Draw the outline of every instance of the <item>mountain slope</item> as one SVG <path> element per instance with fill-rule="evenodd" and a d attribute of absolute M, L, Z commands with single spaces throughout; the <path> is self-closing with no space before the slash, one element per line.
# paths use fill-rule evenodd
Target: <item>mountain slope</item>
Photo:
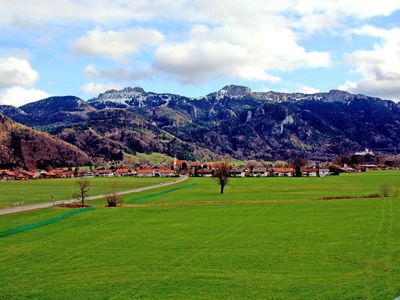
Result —
<path fill-rule="evenodd" d="M 39 132 L 17 123 L 7 118 L 0 114 L 0 168 L 24 167 L 31 168 L 41 168 L 65 166 L 77 166 L 86 164 L 90 161 L 88 155 L 83 152 L 76 147 L 65 142 L 57 139 L 45 133 Z"/>
<path fill-rule="evenodd" d="M 88 114 L 91 112 L 96 111 L 96 109 L 80 98 L 73 96 L 61 96 L 57 97 L 52 97 L 27 104 L 18 108 L 7 105 L 0 106 L 0 112 L 16 121 L 24 124 L 28 126 L 41 127 L 45 127 L 46 125 L 65 124 L 79 123 L 87 119 Z"/>
<path fill-rule="evenodd" d="M 146 92 L 141 88 L 126 88 L 120 91 L 110 90 L 88 101 L 86 108 L 78 113 L 78 120 L 69 106 L 60 110 L 48 109 L 54 105 L 42 105 L 40 101 L 18 108 L 0 106 L 0 110 L 14 119 L 21 119 L 24 124 L 41 128 L 83 149 L 93 157 L 98 156 L 109 159 L 121 156 L 122 152 L 132 153 L 136 151 L 145 153 L 158 152 L 187 159 L 206 158 L 227 154 L 239 159 L 286 159 L 298 155 L 303 155 L 317 159 L 327 159 L 340 154 L 348 154 L 366 147 L 390 153 L 398 153 L 400 149 L 400 106 L 391 101 L 334 90 L 327 93 L 306 94 L 300 93 L 254 92 L 247 87 L 230 85 L 206 96 L 195 99 L 172 94 Z M 63 115 L 64 120 L 58 120 L 58 114 Z M 58 107 L 54 99 L 48 101 Z"/>

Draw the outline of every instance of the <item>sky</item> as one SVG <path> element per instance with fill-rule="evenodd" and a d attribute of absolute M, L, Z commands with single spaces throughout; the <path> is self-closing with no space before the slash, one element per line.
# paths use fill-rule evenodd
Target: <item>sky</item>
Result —
<path fill-rule="evenodd" d="M 87 100 L 107 90 L 139 86 L 148 91 L 174 93 L 191 97 L 199 97 L 218 90 L 228 84 L 245 85 L 256 91 L 275 91 L 312 93 L 336 89 L 400 101 L 400 0 L 365 1 L 361 0 L 192 0 L 79 0 L 0 0 L 0 103 L 18 106 L 50 96 L 75 95 Z"/>

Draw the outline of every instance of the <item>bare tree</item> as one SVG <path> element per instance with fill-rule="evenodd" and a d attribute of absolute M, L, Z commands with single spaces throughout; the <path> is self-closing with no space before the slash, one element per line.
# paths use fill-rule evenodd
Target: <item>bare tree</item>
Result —
<path fill-rule="evenodd" d="M 380 187 L 379 191 L 384 197 L 388 197 L 389 196 L 391 192 L 391 188 L 390 185 L 386 184 L 382 184 Z"/>
<path fill-rule="evenodd" d="M 220 193 L 223 194 L 225 186 L 229 184 L 231 166 L 228 160 L 223 160 L 225 161 L 221 162 L 215 170 L 214 177 L 220 186 Z"/>
<path fill-rule="evenodd" d="M 115 207 L 119 205 L 122 205 L 122 196 L 118 195 L 117 190 L 116 192 L 116 187 L 114 184 L 111 189 L 111 191 L 106 194 L 106 205 L 109 207 Z"/>
<path fill-rule="evenodd" d="M 76 184 L 78 191 L 76 194 L 76 196 L 81 203 L 82 208 L 84 206 L 84 202 L 88 195 L 89 195 L 90 185 L 90 181 L 84 178 L 81 178 L 76 181 Z"/>

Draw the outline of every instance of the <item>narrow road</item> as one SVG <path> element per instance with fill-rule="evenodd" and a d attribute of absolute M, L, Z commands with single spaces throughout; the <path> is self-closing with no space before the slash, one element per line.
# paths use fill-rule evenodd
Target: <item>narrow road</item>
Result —
<path fill-rule="evenodd" d="M 62 203 L 66 204 L 80 202 L 76 199 L 65 199 L 67 200 L 62 200 L 51 202 L 47 202 L 36 204 L 0 209 L 0 216 L 3 215 L 15 213 L 20 212 L 33 210 L 51 207 L 55 205 L 55 203 Z M 188 176 L 183 176 L 174 180 L 169 182 L 152 185 L 133 189 L 119 192 L 116 194 L 122 195 L 134 193 L 138 193 L 144 191 L 153 189 L 167 186 L 176 184 L 184 181 L 188 179 Z M 106 196 L 102 194 L 100 195 L 90 196 L 86 198 L 87 201 L 100 199 Z"/>

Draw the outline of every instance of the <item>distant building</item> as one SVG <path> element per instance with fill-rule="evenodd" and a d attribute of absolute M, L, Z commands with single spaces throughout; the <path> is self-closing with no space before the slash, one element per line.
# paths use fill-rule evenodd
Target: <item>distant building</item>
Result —
<path fill-rule="evenodd" d="M 319 171 L 320 177 L 322 177 L 326 176 L 330 174 L 330 170 L 326 168 L 320 168 Z"/>
<path fill-rule="evenodd" d="M 302 169 L 302 176 L 305 177 L 317 177 L 318 175 L 318 169 L 314 168 L 305 168 L 307 169 Z"/>
<path fill-rule="evenodd" d="M 114 171 L 114 176 L 120 177 L 131 176 L 133 175 L 131 171 L 128 169 L 118 169 Z"/>
<path fill-rule="evenodd" d="M 235 168 L 230 171 L 230 176 L 233 177 L 245 177 L 245 170 L 243 169 L 237 169 Z"/>
<path fill-rule="evenodd" d="M 155 172 L 155 176 L 164 177 L 172 177 L 176 176 L 176 174 L 174 170 L 159 170 Z"/>
<path fill-rule="evenodd" d="M 113 171 L 108 169 L 104 169 L 102 170 L 98 170 L 97 172 L 97 176 L 100 177 L 112 177 L 113 175 Z"/>
<path fill-rule="evenodd" d="M 212 177 L 214 175 L 214 171 L 209 169 L 200 169 L 197 171 L 197 175 L 203 177 Z"/>
<path fill-rule="evenodd" d="M 139 177 L 154 177 L 155 175 L 155 174 L 154 170 L 150 169 L 139 169 L 137 170 L 136 171 L 136 176 Z"/>
<path fill-rule="evenodd" d="M 266 168 L 256 168 L 258 169 L 253 169 L 253 170 L 250 174 L 250 176 L 255 177 L 266 177 L 268 176 L 268 172 Z"/>
<path fill-rule="evenodd" d="M 274 176 L 283 177 L 292 177 L 294 172 L 294 169 L 292 168 L 273 168 L 273 174 Z"/>

